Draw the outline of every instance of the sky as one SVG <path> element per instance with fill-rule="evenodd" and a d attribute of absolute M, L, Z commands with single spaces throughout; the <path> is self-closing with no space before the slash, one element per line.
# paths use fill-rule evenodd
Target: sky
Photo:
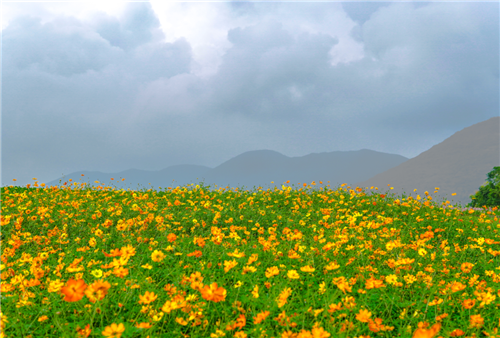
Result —
<path fill-rule="evenodd" d="M 155 171 L 179 164 L 197 164 L 213 168 L 246 151 L 269 149 L 290 157 L 304 156 L 313 153 L 367 149 L 413 158 L 466 127 L 499 115 L 499 1 L 479 2 L 326 2 L 156 1 L 146 2 L 101 1 L 69 2 L 1 2 L 1 186 L 43 183 L 77 171 L 119 172 L 130 169 Z"/>

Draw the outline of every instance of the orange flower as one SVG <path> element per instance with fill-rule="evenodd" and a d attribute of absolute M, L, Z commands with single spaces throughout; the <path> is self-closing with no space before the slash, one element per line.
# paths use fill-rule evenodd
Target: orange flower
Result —
<path fill-rule="evenodd" d="M 177 237 L 175 234 L 171 233 L 167 236 L 167 240 L 170 242 L 176 242 L 174 241 L 178 238 Z"/>
<path fill-rule="evenodd" d="M 65 296 L 64 300 L 68 302 L 74 302 L 78 301 L 82 299 L 86 288 L 88 288 L 83 279 L 75 280 L 71 279 L 65 284 L 67 285 L 61 288 L 61 293 L 65 295 Z"/>
<path fill-rule="evenodd" d="M 312 337 L 317 338 L 327 338 L 331 336 L 329 332 L 325 331 L 322 327 L 316 326 L 311 330 L 312 336 Z"/>
<path fill-rule="evenodd" d="M 102 335 L 112 338 L 120 338 L 122 334 L 125 331 L 125 327 L 123 323 L 117 324 L 113 323 L 109 326 L 105 327 L 105 329 L 106 330 L 102 331 Z"/>
<path fill-rule="evenodd" d="M 243 328 L 246 324 L 246 319 L 244 315 L 242 314 L 240 314 L 238 318 L 236 320 L 234 324 L 226 326 L 226 331 L 229 331 L 234 330 L 238 328 Z"/>
<path fill-rule="evenodd" d="M 425 329 L 429 325 L 426 323 L 422 325 L 421 326 L 419 322 L 419 329 L 416 330 L 413 335 L 413 338 L 432 338 L 437 334 L 441 327 L 441 324 L 439 323 L 434 324 L 430 329 Z"/>
<path fill-rule="evenodd" d="M 198 258 L 202 256 L 202 252 L 198 250 L 195 250 L 194 252 L 187 254 L 188 257 L 195 256 Z"/>
<path fill-rule="evenodd" d="M 77 338 L 85 338 L 89 336 L 91 332 L 89 323 L 88 323 L 84 329 L 80 329 L 79 325 L 76 330 L 77 332 Z"/>
<path fill-rule="evenodd" d="M 257 316 L 253 317 L 254 323 L 255 324 L 259 324 L 266 319 L 266 317 L 271 313 L 268 311 L 263 311 L 265 312 L 258 313 Z"/>
<path fill-rule="evenodd" d="M 91 285 L 86 289 L 84 293 L 91 302 L 94 303 L 98 300 L 102 300 L 107 294 L 108 290 L 110 289 L 111 285 L 109 282 L 100 280 L 102 281 L 97 281 Z"/>
<path fill-rule="evenodd" d="M 204 286 L 202 290 L 201 291 L 203 299 L 210 300 L 215 302 L 219 302 L 225 300 L 225 299 L 227 292 L 224 288 L 220 287 L 218 287 L 217 283 L 213 283 L 209 286 Z"/>

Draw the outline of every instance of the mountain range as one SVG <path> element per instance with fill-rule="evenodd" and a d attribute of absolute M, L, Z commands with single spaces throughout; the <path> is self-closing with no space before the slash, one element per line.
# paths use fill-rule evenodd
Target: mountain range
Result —
<path fill-rule="evenodd" d="M 137 190 L 181 187 L 202 182 L 212 190 L 227 186 L 231 189 L 239 187 L 239 190 L 252 190 L 261 187 L 265 190 L 276 187 L 280 188 L 284 184 L 295 189 L 302 187 L 304 183 L 316 190 L 322 187 L 334 190 L 344 183 L 352 189 L 357 187 L 366 188 L 368 194 L 375 193 L 393 193 L 398 196 L 402 195 L 425 198 L 426 190 L 435 202 L 449 200 L 451 204 L 464 206 L 471 201 L 470 196 L 475 194 L 486 181 L 487 175 L 495 166 L 500 166 L 500 117 L 494 117 L 457 132 L 442 142 L 413 158 L 409 159 L 401 155 L 384 153 L 366 149 L 355 151 L 339 151 L 315 153 L 299 157 L 289 157 L 272 150 L 258 150 L 245 152 L 213 168 L 199 165 L 176 165 L 157 171 L 149 171 L 132 169 L 116 173 L 104 173 L 96 171 L 78 171 L 47 183 L 48 186 L 59 186 L 70 179 L 78 183 L 84 182 L 94 186 L 100 185 L 95 180 L 113 188 Z M 316 185 L 310 185 L 314 181 Z"/>

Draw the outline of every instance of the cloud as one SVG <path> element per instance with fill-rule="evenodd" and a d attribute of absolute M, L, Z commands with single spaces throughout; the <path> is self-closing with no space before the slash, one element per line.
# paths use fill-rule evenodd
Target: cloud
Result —
<path fill-rule="evenodd" d="M 95 17 L 95 28 L 96 32 L 110 43 L 111 45 L 127 51 L 131 50 L 138 46 L 145 44 L 164 37 L 160 29 L 160 23 L 154 11 L 149 3 L 127 3 L 124 14 L 121 19 L 121 21 L 114 17 L 104 14 Z"/>
<path fill-rule="evenodd" d="M 15 177 L 24 186 L 35 177 L 44 182 L 78 170 L 122 171 L 131 168 L 157 170 L 176 164 L 198 164 L 213 167 L 248 150 L 271 149 L 289 156 L 301 156 L 314 152 L 368 149 L 413 157 L 447 138 L 457 131 L 499 114 L 499 32 L 498 3 L 263 3 L 259 2 L 191 3 L 153 1 L 149 3 L 125 3 L 119 8 L 90 7 L 83 4 L 5 4 L 7 19 L 2 31 L 2 184 L 10 184 Z"/>
<path fill-rule="evenodd" d="M 7 71 L 33 71 L 65 76 L 84 73 L 89 70 L 100 71 L 115 58 L 119 56 L 119 50 L 113 49 L 96 33 L 85 29 L 77 19 L 70 17 L 60 17 L 43 25 L 40 18 L 27 16 L 22 16 L 14 20 L 3 32 L 3 42 L 5 51 L 3 68 Z"/>

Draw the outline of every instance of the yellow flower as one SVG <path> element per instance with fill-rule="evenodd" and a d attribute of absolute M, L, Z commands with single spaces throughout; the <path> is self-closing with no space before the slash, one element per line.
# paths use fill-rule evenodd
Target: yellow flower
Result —
<path fill-rule="evenodd" d="M 309 265 L 302 267 L 300 270 L 304 272 L 314 272 L 315 270 L 315 268 Z"/>
<path fill-rule="evenodd" d="M 275 266 L 274 266 L 267 269 L 266 268 L 265 276 L 268 278 L 270 278 L 274 276 L 279 274 L 279 269 Z"/>
<path fill-rule="evenodd" d="M 255 287 L 252 292 L 252 295 L 254 298 L 258 298 L 259 296 L 258 292 L 259 288 L 260 287 L 256 286 Z"/>
<path fill-rule="evenodd" d="M 90 273 L 96 278 L 101 278 L 103 274 L 102 270 L 94 270 Z"/>
<path fill-rule="evenodd" d="M 297 272 L 296 270 L 289 270 L 287 274 L 288 278 L 293 279 L 299 279 L 300 277 L 300 276 Z"/>

